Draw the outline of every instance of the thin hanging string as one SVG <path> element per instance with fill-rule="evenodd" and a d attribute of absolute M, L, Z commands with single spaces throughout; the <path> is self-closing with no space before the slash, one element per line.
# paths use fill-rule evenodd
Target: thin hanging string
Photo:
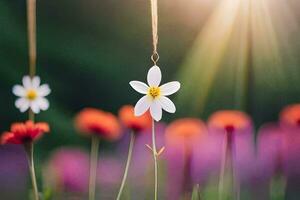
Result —
<path fill-rule="evenodd" d="M 36 70 L 36 60 L 37 56 L 36 49 L 36 0 L 27 0 L 27 22 L 28 40 L 29 58 L 29 74 L 31 78 L 35 76 Z"/>
<path fill-rule="evenodd" d="M 152 54 L 151 59 L 153 62 L 155 66 L 159 59 L 159 55 L 157 50 L 158 40 L 158 11 L 157 0 L 150 0 L 151 2 L 151 8 L 152 24 L 152 28 L 153 46 L 153 54 Z"/>
<path fill-rule="evenodd" d="M 29 65 L 29 74 L 32 79 L 35 75 L 36 71 L 36 61 L 37 57 L 36 48 L 36 0 L 27 0 L 27 27 L 28 41 L 28 45 Z M 33 112 L 30 108 L 29 113 L 29 120 L 34 121 L 35 119 L 35 117 Z"/>

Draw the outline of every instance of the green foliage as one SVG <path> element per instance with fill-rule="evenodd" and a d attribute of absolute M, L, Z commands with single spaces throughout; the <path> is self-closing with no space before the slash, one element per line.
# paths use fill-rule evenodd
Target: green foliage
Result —
<path fill-rule="evenodd" d="M 280 177 L 274 177 L 271 183 L 271 199 L 274 200 L 283 200 L 285 196 L 283 195 L 285 195 L 286 185 L 286 179 L 284 177 L 278 176 Z"/>
<path fill-rule="evenodd" d="M 201 200 L 200 186 L 199 185 L 195 185 L 197 186 L 194 186 L 192 194 L 192 196 L 191 200 Z"/>

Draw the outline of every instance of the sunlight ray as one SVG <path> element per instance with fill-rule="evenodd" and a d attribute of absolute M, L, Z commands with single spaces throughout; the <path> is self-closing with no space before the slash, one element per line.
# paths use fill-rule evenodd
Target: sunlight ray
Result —
<path fill-rule="evenodd" d="M 299 68 L 296 67 L 299 62 L 294 48 L 299 48 L 297 45 L 291 46 L 292 35 L 298 33 L 300 29 L 295 15 L 286 1 L 280 0 L 232 0 L 228 1 L 224 0 L 220 0 L 218 5 L 202 28 L 191 49 L 188 53 L 179 71 L 178 75 L 183 84 L 182 92 L 178 95 L 178 104 L 187 105 L 185 110 L 197 115 L 209 112 L 208 104 L 239 109 L 244 109 L 248 111 L 247 106 L 253 101 L 261 101 L 256 98 L 257 94 L 262 94 L 267 90 L 272 94 L 277 94 L 281 91 L 288 91 L 291 81 L 296 84 L 299 80 Z M 260 95 L 261 98 L 270 99 L 265 97 L 265 95 Z"/>
<path fill-rule="evenodd" d="M 216 10 L 204 27 L 197 39 L 182 68 L 180 77 L 185 84 L 185 87 L 188 88 L 195 84 L 195 79 L 198 86 L 202 86 L 197 90 L 191 92 L 187 90 L 182 90 L 181 94 L 178 98 L 182 101 L 189 99 L 193 96 L 193 98 L 196 98 L 195 101 L 189 103 L 194 103 L 193 107 L 195 107 L 197 111 L 201 112 L 209 91 L 211 89 L 216 73 L 224 55 L 231 36 L 240 3 L 240 0 L 222 0 Z"/>

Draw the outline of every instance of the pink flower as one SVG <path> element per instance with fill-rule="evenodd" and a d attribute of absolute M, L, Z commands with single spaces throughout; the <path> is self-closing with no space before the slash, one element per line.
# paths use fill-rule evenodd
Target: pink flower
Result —
<path fill-rule="evenodd" d="M 45 177 L 48 182 L 54 187 L 56 191 L 62 192 L 64 191 L 71 192 L 84 193 L 87 191 L 88 185 L 89 160 L 88 154 L 83 151 L 79 149 L 73 148 L 61 148 L 53 153 L 48 163 L 47 168 L 45 172 Z"/>
<path fill-rule="evenodd" d="M 167 198 L 171 200 L 175 200 L 180 199 L 182 194 L 186 194 L 191 192 L 193 186 L 191 173 L 192 163 L 193 156 L 195 153 L 196 148 L 202 151 L 203 142 L 202 140 L 207 137 L 207 132 L 205 124 L 201 120 L 197 119 L 189 118 L 176 120 L 168 125 L 166 131 L 165 135 L 166 145 L 166 150 L 165 157 L 167 161 L 168 176 L 167 177 L 168 181 L 167 188 Z M 199 171 L 197 170 L 201 167 L 198 165 L 194 171 Z"/>

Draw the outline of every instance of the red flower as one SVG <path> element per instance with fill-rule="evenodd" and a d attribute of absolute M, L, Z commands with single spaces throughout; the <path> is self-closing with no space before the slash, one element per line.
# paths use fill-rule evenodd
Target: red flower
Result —
<path fill-rule="evenodd" d="M 1 139 L 1 143 L 4 144 L 9 144 L 7 143 L 16 144 L 23 144 L 32 142 L 40 138 L 44 133 L 49 132 L 50 129 L 48 124 L 46 123 L 35 123 L 31 121 L 28 121 L 24 123 L 15 123 L 11 125 L 11 129 L 9 132 L 5 132 L 2 136 Z"/>
<path fill-rule="evenodd" d="M 119 111 L 119 117 L 121 121 L 126 127 L 135 131 L 135 133 L 140 132 L 150 127 L 151 127 L 151 117 L 149 113 L 149 111 L 138 117 L 137 118 L 134 114 L 134 107 L 130 105 L 124 105 Z"/>
<path fill-rule="evenodd" d="M 96 134 L 103 137 L 104 138 L 110 140 L 114 140 L 119 138 L 120 136 L 120 127 L 116 117 L 112 114 L 108 112 L 105 112 L 101 110 L 93 108 L 86 108 L 77 114 L 75 121 L 75 124 L 78 130 L 84 133 L 92 134 Z"/>
<path fill-rule="evenodd" d="M 295 105 L 290 105 L 284 108 L 282 112 L 280 114 L 280 120 L 282 123 L 291 127 L 300 127 L 300 104 L 293 104 Z"/>

